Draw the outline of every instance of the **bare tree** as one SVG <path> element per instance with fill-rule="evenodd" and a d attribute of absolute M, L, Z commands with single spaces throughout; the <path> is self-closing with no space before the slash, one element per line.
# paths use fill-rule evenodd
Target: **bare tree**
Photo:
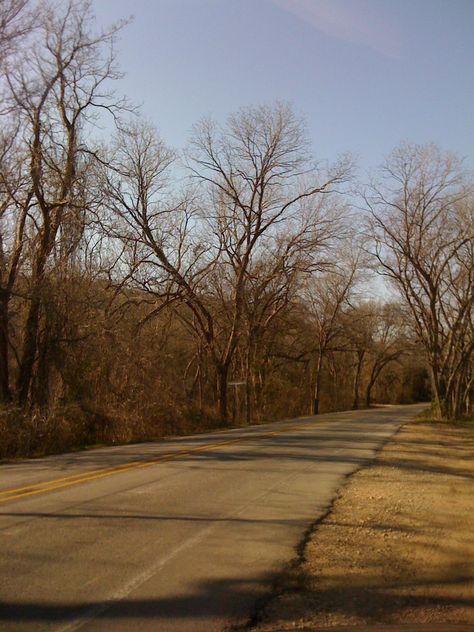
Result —
<path fill-rule="evenodd" d="M 244 294 L 244 304 L 242 328 L 244 337 L 240 344 L 244 346 L 245 368 L 242 372 L 246 385 L 246 407 L 247 423 L 250 423 L 253 414 L 261 418 L 267 370 L 274 339 L 279 333 L 278 321 L 284 316 L 284 321 L 288 320 L 298 293 L 307 278 L 313 273 L 328 266 L 329 244 L 338 224 L 337 213 L 333 212 L 332 231 L 321 231 L 319 240 L 301 240 L 302 232 L 281 233 L 267 252 L 260 253 L 248 278 Z M 251 412 L 254 403 L 255 413 Z"/>
<path fill-rule="evenodd" d="M 16 182 L 22 182 L 21 194 L 11 188 L 7 191 L 9 208 L 16 208 L 16 230 L 11 251 L 9 269 L 4 285 L 8 293 L 21 252 L 26 255 L 25 282 L 29 287 L 28 293 L 29 303 L 19 359 L 17 399 L 24 406 L 29 396 L 38 352 L 39 332 L 44 284 L 49 269 L 54 266 L 53 254 L 68 251 L 73 226 L 80 229 L 88 203 L 89 187 L 83 186 L 94 155 L 85 134 L 87 127 L 98 113 L 106 111 L 116 116 L 123 104 L 116 101 L 106 84 L 119 76 L 114 65 L 113 43 L 120 25 L 105 32 L 94 33 L 89 2 L 71 1 L 61 9 L 56 6 L 44 6 L 39 14 L 32 46 L 21 55 L 16 55 L 6 74 L 8 107 L 5 115 L 19 132 L 15 138 L 21 139 L 17 154 L 21 156 L 22 173 Z"/>
<path fill-rule="evenodd" d="M 154 127 L 144 121 L 138 120 L 122 128 L 114 139 L 103 175 L 104 205 L 110 210 L 105 231 L 117 245 L 116 263 L 111 278 L 120 310 L 144 304 L 147 310 L 139 326 L 159 317 L 164 310 L 171 311 L 191 334 L 195 341 L 195 349 L 183 375 L 184 382 L 192 371 L 193 364 L 198 363 L 189 394 L 200 384 L 200 399 L 202 404 L 202 380 L 207 354 L 214 344 L 215 319 L 211 312 L 206 291 L 209 276 L 216 254 L 202 241 L 199 229 L 200 224 L 193 192 L 179 189 L 174 175 L 175 155 L 162 141 Z"/>
<path fill-rule="evenodd" d="M 350 168 L 348 161 L 343 161 L 327 172 L 313 166 L 306 151 L 306 141 L 302 125 L 287 106 L 278 105 L 243 109 L 229 119 L 227 126 L 222 129 L 206 120 L 196 126 L 187 161 L 192 180 L 192 194 L 162 195 L 163 172 L 169 172 L 170 162 L 163 147 L 143 128 L 130 130 L 116 146 L 117 162 L 108 185 L 115 217 L 121 218 L 116 233 L 126 245 L 131 257 L 132 278 L 142 280 L 142 289 L 153 292 L 160 300 L 158 310 L 165 304 L 175 303 L 177 315 L 195 335 L 202 353 L 209 355 L 217 375 L 220 418 L 227 419 L 227 381 L 236 350 L 245 330 L 245 317 L 255 320 L 258 311 L 252 303 L 258 286 L 264 294 L 273 283 L 277 296 L 294 272 L 320 265 L 322 254 L 334 233 L 335 221 L 331 206 L 321 201 L 348 179 Z M 269 323 L 278 310 L 277 304 L 271 301 L 258 318 Z"/>
<path fill-rule="evenodd" d="M 474 342 L 471 335 L 474 300 L 474 229 L 472 195 L 459 159 L 432 146 L 403 145 L 392 153 L 382 170 L 382 181 L 373 185 L 366 199 L 372 218 L 371 228 L 374 236 L 374 254 L 380 265 L 381 272 L 392 280 L 408 305 L 417 333 L 426 353 L 430 371 L 433 397 L 437 414 L 452 419 L 459 414 L 467 383 L 467 372 L 472 360 Z"/>
<path fill-rule="evenodd" d="M 365 405 L 369 409 L 372 399 L 372 392 L 381 374 L 391 363 L 399 361 L 409 349 L 410 345 L 406 333 L 406 327 L 405 318 L 400 306 L 394 303 L 374 304 L 372 321 L 370 325 L 372 332 L 372 341 L 369 351 L 369 372 L 365 392 Z"/>
<path fill-rule="evenodd" d="M 27 37 L 31 32 L 39 12 L 33 10 L 31 0 L 4 0 L 0 6 L 0 85 L 2 104 L 0 112 L 2 127 L 0 134 L 0 324 L 0 401 L 7 402 L 11 400 L 9 356 L 12 343 L 10 335 L 10 303 L 20 264 L 24 240 L 24 232 L 27 216 L 33 198 L 31 186 L 26 175 L 25 165 L 28 158 L 26 149 L 21 140 L 21 127 L 18 115 L 8 98 L 8 77 L 15 60 L 14 55 L 20 43 L 25 46 Z"/>
<path fill-rule="evenodd" d="M 335 222 L 329 204 L 322 203 L 322 198 L 334 192 L 350 175 L 351 162 L 345 159 L 328 170 L 319 169 L 313 165 L 307 150 L 307 141 L 303 125 L 288 106 L 278 103 L 274 105 L 245 108 L 230 117 L 225 128 L 220 130 L 213 122 L 204 120 L 196 127 L 188 164 L 195 179 L 200 184 L 205 196 L 204 211 L 208 218 L 209 229 L 220 249 L 219 264 L 227 281 L 225 300 L 226 321 L 221 333 L 216 368 L 218 374 L 220 413 L 223 420 L 227 414 L 227 384 L 229 371 L 242 329 L 246 294 L 253 278 L 257 276 L 259 263 L 264 254 L 278 249 L 277 243 L 283 244 L 283 267 L 296 252 L 305 254 L 307 268 L 319 261 L 334 234 Z"/>
<path fill-rule="evenodd" d="M 32 5 L 33 3 L 29 0 L 2 0 L 0 7 L 0 67 L 6 62 L 8 57 L 14 53 L 20 41 L 24 39 L 32 30 L 38 14 L 37 10 L 33 10 Z"/>
<path fill-rule="evenodd" d="M 368 358 L 369 352 L 373 345 L 374 323 L 374 306 L 369 302 L 364 301 L 353 305 L 343 313 L 343 334 L 347 345 L 346 350 L 355 358 L 351 368 L 353 369 L 352 386 L 352 410 L 358 410 L 360 403 L 362 386 L 365 366 Z"/>
<path fill-rule="evenodd" d="M 305 288 L 304 299 L 308 309 L 309 321 L 314 332 L 315 342 L 314 349 L 309 352 L 314 358 L 314 374 L 312 378 L 312 389 L 311 412 L 316 415 L 319 413 L 323 360 L 329 348 L 335 349 L 337 340 L 341 340 L 343 329 L 342 313 L 352 298 L 361 266 L 361 253 L 360 246 L 348 239 L 334 254 L 335 264 L 322 275 L 311 277 Z"/>

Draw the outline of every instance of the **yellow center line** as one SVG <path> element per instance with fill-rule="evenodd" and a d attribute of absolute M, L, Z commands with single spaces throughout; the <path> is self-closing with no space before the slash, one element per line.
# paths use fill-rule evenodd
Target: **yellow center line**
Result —
<path fill-rule="evenodd" d="M 299 430 L 307 426 L 305 425 L 287 427 L 281 430 L 232 439 L 212 444 L 208 444 L 185 450 L 174 452 L 170 452 L 150 460 L 127 463 L 112 467 L 99 469 L 41 482 L 21 487 L 0 491 L 0 504 L 12 500 L 43 493 L 110 476 L 114 474 L 135 469 L 145 468 L 162 462 L 174 460 L 183 457 L 192 455 L 199 452 L 219 449 L 220 447 L 243 442 L 249 439 L 262 439 L 283 434 L 290 430 Z"/>
<path fill-rule="evenodd" d="M 85 472 L 82 472 L 64 477 L 47 481 L 43 481 L 35 484 L 27 485 L 23 487 L 0 491 L 0 497 L 14 493 L 24 491 L 28 491 L 55 483 L 66 481 L 74 483 L 76 479 L 81 479 L 85 476 L 91 476 L 97 474 L 116 473 L 123 470 L 127 470 L 134 466 L 141 466 L 150 465 L 156 462 L 161 461 L 169 457 L 178 456 L 182 454 L 189 454 L 188 450 L 184 452 L 180 451 L 172 453 L 168 453 L 147 461 L 138 461 L 119 465 L 108 468 L 102 468 Z M 209 447 L 207 445 L 205 446 L 199 446 L 194 449 L 196 451 Z M 214 445 L 222 445 L 229 442 L 222 442 Z M 209 446 L 213 446 L 213 444 L 209 444 Z"/>

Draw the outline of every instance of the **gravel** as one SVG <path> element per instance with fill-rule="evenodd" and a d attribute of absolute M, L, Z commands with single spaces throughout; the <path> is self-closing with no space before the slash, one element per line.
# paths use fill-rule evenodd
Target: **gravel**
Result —
<path fill-rule="evenodd" d="M 302 557 L 285 576 L 275 593 L 258 615 L 252 630 L 263 632 L 327 628 L 344 625 L 431 624 L 462 624 L 464 629 L 474 630 L 474 427 L 414 422 L 405 425 L 382 450 L 372 464 L 353 475 L 342 490 L 325 519 L 314 528 L 307 541 Z"/>

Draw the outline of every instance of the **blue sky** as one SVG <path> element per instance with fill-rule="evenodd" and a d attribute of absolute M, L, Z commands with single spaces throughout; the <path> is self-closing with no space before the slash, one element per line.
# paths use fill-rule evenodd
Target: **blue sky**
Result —
<path fill-rule="evenodd" d="M 219 122 L 240 106 L 278 100 L 290 101 L 296 110 L 305 116 L 316 157 L 330 160 L 347 151 L 356 154 L 363 169 L 378 165 L 390 150 L 401 141 L 435 142 L 466 157 L 468 166 L 474 167 L 474 0 L 92 0 L 99 24 L 105 25 L 133 14 L 133 22 L 123 31 L 119 44 L 119 62 L 126 75 L 118 88 L 141 105 L 143 113 L 156 124 L 166 142 L 177 148 L 184 147 L 193 124 L 204 115 L 213 115 Z"/>

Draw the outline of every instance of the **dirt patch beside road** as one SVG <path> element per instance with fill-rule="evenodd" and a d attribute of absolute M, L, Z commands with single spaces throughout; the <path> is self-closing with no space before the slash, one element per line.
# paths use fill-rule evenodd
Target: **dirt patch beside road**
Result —
<path fill-rule="evenodd" d="M 404 426 L 384 448 L 373 463 L 352 476 L 334 504 L 331 512 L 315 529 L 309 538 L 304 551 L 304 558 L 289 574 L 281 588 L 260 614 L 259 624 L 252 629 L 264 632 L 289 629 L 320 628 L 347 625 L 422 623 L 426 624 L 461 623 L 474 630 L 474 428 L 422 423 L 411 423 Z"/>

